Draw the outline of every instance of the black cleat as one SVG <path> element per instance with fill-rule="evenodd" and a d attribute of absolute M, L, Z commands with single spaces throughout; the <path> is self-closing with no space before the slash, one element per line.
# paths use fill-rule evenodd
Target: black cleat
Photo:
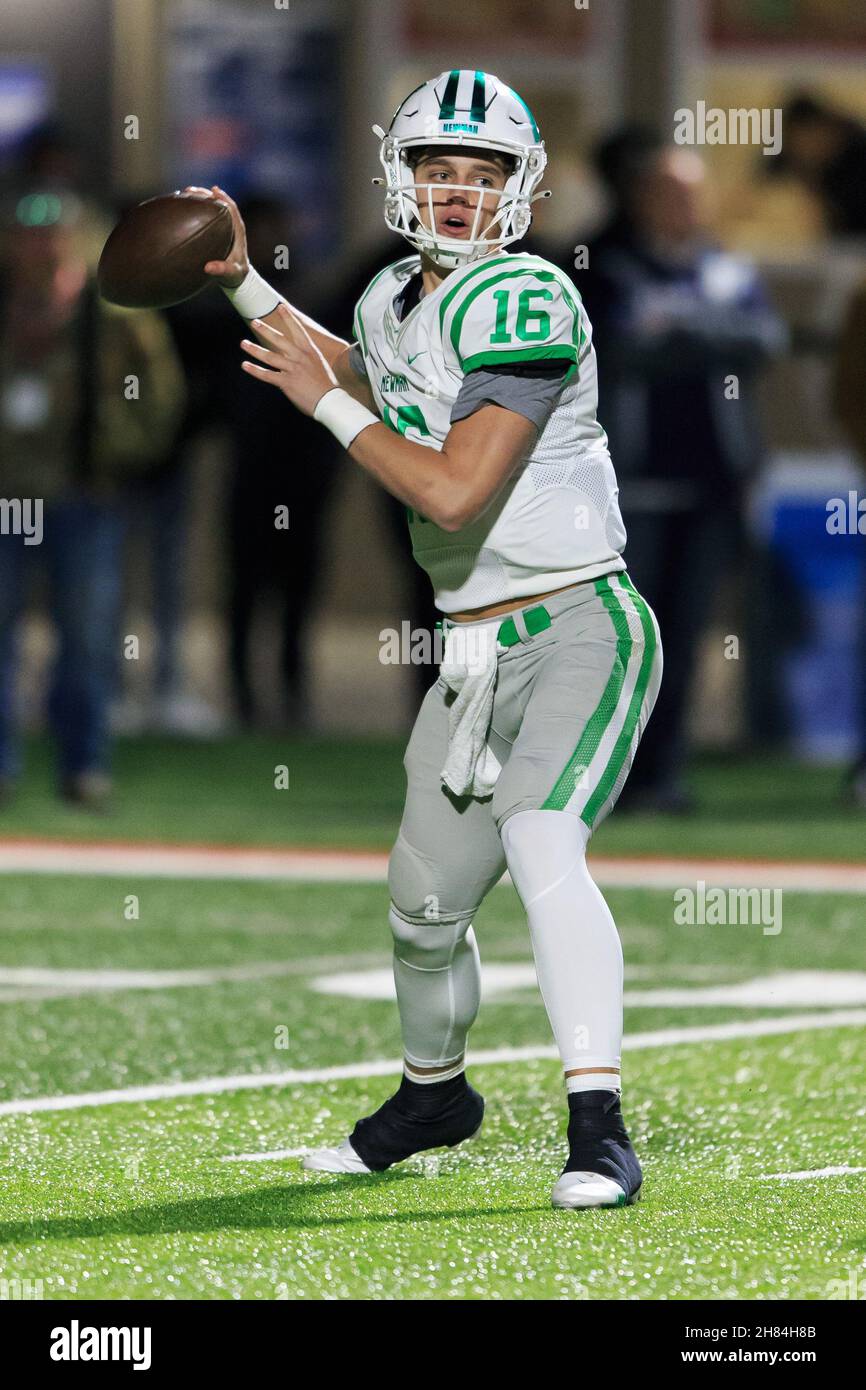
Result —
<path fill-rule="evenodd" d="M 303 1166 L 308 1169 L 333 1172 L 369 1173 L 382 1171 L 414 1154 L 445 1146 L 452 1147 L 475 1136 L 481 1126 L 484 1112 L 484 1100 L 466 1081 L 462 1074 L 447 1081 L 426 1085 L 413 1082 L 404 1076 L 399 1089 L 371 1116 L 358 1121 L 350 1137 L 336 1148 L 313 1151 L 303 1159 Z"/>
<path fill-rule="evenodd" d="M 597 1090 L 569 1094 L 569 1157 L 562 1174 L 553 1189 L 552 1200 L 554 1207 L 566 1209 L 630 1205 L 640 1199 L 642 1171 L 623 1123 L 618 1092 Z"/>

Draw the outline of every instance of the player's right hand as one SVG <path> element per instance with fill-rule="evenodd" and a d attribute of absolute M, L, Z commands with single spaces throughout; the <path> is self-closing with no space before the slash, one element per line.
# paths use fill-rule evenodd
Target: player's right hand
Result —
<path fill-rule="evenodd" d="M 219 284 L 227 288 L 237 288 L 243 281 L 250 269 L 245 226 L 236 203 L 224 190 L 215 185 L 209 189 L 196 186 L 187 186 L 183 192 L 212 198 L 227 205 L 230 211 L 234 233 L 232 244 L 225 260 L 212 260 L 205 263 L 203 270 Z"/>

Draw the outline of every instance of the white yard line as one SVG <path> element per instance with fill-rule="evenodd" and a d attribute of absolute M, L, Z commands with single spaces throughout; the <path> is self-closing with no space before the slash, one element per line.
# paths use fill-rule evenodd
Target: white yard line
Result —
<path fill-rule="evenodd" d="M 854 1167 L 847 1165 L 838 1165 L 810 1171 L 755 1175 L 756 1180 L 763 1181 L 809 1180 L 866 1173 L 866 1167 Z M 282 1149 L 221 1156 L 221 1161 L 228 1162 L 246 1163 L 280 1161 L 303 1157 L 322 1145 L 289 1149 Z"/>
<path fill-rule="evenodd" d="M 627 987 L 624 997 L 625 1006 L 637 1008 L 729 1007 L 780 1008 L 849 1007 L 866 1005 L 866 972 L 803 970 L 770 973 L 733 982 L 700 987 L 666 985 L 652 989 Z M 387 1001 L 396 999 L 392 969 L 378 966 L 372 969 L 344 971 L 314 977 L 307 984 L 316 993 L 365 1000 Z M 535 965 L 530 961 L 481 964 L 481 999 L 501 1001 L 509 994 L 523 990 L 537 990 Z"/>
<path fill-rule="evenodd" d="M 393 970 L 381 966 L 381 953 L 360 953 L 315 957 L 301 957 L 290 961 L 254 962 L 236 966 L 190 968 L 170 971 L 105 968 L 79 969 L 32 967 L 0 967 L 0 1004 L 79 996 L 88 993 L 131 991 L 207 986 L 218 983 L 241 983 L 269 978 L 313 976 L 304 983 L 316 992 L 352 995 L 361 999 L 394 999 Z M 504 974 L 515 996 L 511 1002 L 525 1003 L 519 990 L 538 988 L 533 963 L 483 964 L 482 969 L 482 988 L 489 998 L 494 995 L 500 1003 L 509 996 L 496 974 Z M 681 966 L 672 971 L 667 965 L 626 967 L 626 979 L 670 980 L 673 974 L 684 981 L 713 979 L 742 972 L 734 967 Z M 804 1007 L 866 1003 L 866 988 L 863 997 L 832 997 L 833 972 L 827 972 L 826 997 L 806 997 L 782 1001 L 784 1007 Z M 343 981 L 351 981 L 351 987 L 343 987 Z"/>
<path fill-rule="evenodd" d="M 316 958 L 309 957 L 277 962 L 255 962 L 232 966 L 218 966 L 172 970 L 120 969 L 81 969 L 30 967 L 0 967 L 0 1004 L 73 996 L 92 992 L 146 990 L 208 986 L 217 983 L 242 983 L 261 979 L 308 975 L 332 967 L 341 972 L 351 967 L 362 973 L 381 961 L 381 954 L 359 953 L 354 956 L 341 954 Z"/>
<path fill-rule="evenodd" d="M 310 1145 L 300 1148 L 227 1155 L 221 1157 L 222 1162 L 258 1162 L 290 1159 L 304 1156 L 314 1150 Z"/>
<path fill-rule="evenodd" d="M 305 987 L 319 994 L 373 1001 L 391 1001 L 396 999 L 392 968 L 378 965 L 379 957 L 300 958 L 287 961 L 260 961 L 236 965 L 163 970 L 135 969 L 78 969 L 35 967 L 0 967 L 0 1004 L 105 992 L 158 991 L 293 977 L 303 978 Z M 655 988 L 628 987 L 623 1001 L 629 1008 L 700 1008 L 725 1006 L 739 1008 L 801 1009 L 866 1006 L 866 972 L 813 970 L 778 972 L 710 986 L 665 984 Z M 537 991 L 536 971 L 533 961 L 485 962 L 481 967 L 481 999 L 524 1003 L 523 991 Z"/>
<path fill-rule="evenodd" d="M 776 1180 L 804 1180 L 840 1176 L 851 1174 L 857 1174 L 866 1172 L 866 1167 L 854 1167 L 847 1165 L 837 1165 L 809 1171 L 793 1171 L 795 1172 L 757 1175 L 759 1180 L 769 1181 Z M 288 1150 L 286 1156 L 290 1156 Z"/>
<path fill-rule="evenodd" d="M 333 850 L 268 849 L 243 847 L 21 840 L 0 842 L 0 873 L 69 874 L 102 876 L 383 883 L 387 877 L 386 853 Z M 866 864 L 648 856 L 611 856 L 589 855 L 593 875 L 602 886 L 674 889 L 703 881 L 714 886 L 772 888 L 831 893 L 866 893 Z"/>
<path fill-rule="evenodd" d="M 189 1096 L 210 1095 L 236 1091 L 280 1087 L 399 1074 L 402 1069 L 402 1059 L 383 1059 L 331 1067 L 248 1074 L 159 1083 L 112 1090 L 13 1100 L 0 1103 L 0 1115 L 9 1115 L 59 1111 L 124 1103 L 137 1103 Z M 627 1035 L 623 1042 L 624 1050 L 630 1051 L 716 1041 L 734 1040 L 841 1027 L 866 1026 L 866 1009 L 842 1009 L 813 1014 L 790 1015 L 778 1018 L 659 1030 Z M 532 1045 L 472 1052 L 468 1060 L 474 1066 L 520 1063 L 531 1060 L 556 1060 L 558 1053 L 552 1045 Z"/>

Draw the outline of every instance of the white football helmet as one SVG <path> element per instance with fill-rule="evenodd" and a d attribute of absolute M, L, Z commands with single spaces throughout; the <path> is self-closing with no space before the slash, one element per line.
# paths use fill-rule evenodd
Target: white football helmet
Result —
<path fill-rule="evenodd" d="M 440 266 L 449 269 L 471 262 L 524 236 L 532 220 L 531 205 L 536 199 L 551 196 L 549 191 L 534 193 L 546 167 L 547 155 L 532 113 L 517 93 L 492 74 L 470 70 L 450 70 L 420 85 L 398 106 L 387 132 L 377 125 L 371 129 L 381 139 L 380 158 L 387 177 L 372 180 L 385 188 L 385 223 Z M 497 151 L 512 157 L 516 164 L 502 191 L 490 191 L 483 200 L 479 197 L 469 237 L 446 237 L 436 232 L 433 211 L 433 188 L 479 194 L 478 186 L 443 183 L 417 185 L 406 152 L 432 145 L 464 150 Z M 499 197 L 499 206 L 482 237 L 477 235 L 482 208 L 491 197 Z M 426 190 L 430 226 L 425 226 L 420 218 L 418 196 Z"/>

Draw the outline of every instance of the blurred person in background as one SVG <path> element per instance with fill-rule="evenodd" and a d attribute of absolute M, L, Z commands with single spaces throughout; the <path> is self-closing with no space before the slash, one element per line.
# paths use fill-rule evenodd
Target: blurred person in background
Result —
<path fill-rule="evenodd" d="M 782 130 L 783 138 L 782 148 L 777 158 L 761 161 L 763 171 L 771 175 L 793 175 L 818 199 L 822 207 L 828 231 L 837 236 L 866 236 L 866 126 L 811 95 L 801 94 L 789 101 L 783 110 Z"/>
<path fill-rule="evenodd" d="M 219 391 L 212 374 L 203 365 L 214 315 L 213 296 L 200 296 L 164 311 L 188 384 L 185 410 L 168 453 L 132 478 L 124 494 L 127 524 L 144 538 L 150 559 L 151 614 L 155 646 L 152 699 L 149 708 L 123 692 L 123 658 L 115 665 L 118 691 L 111 700 L 110 719 L 114 732 L 135 732 L 148 727 L 170 733 L 211 733 L 217 722 L 209 706 L 186 693 L 180 663 L 180 645 L 184 612 L 191 445 L 211 423 Z M 41 182 L 81 194 L 86 170 L 79 143 L 63 123 L 53 118 L 40 124 L 23 143 L 12 175 L 15 184 Z M 116 208 L 107 226 L 94 226 L 88 258 L 95 263 L 111 225 L 137 200 Z"/>
<path fill-rule="evenodd" d="M 141 469 L 125 490 L 124 503 L 129 527 L 143 540 L 149 562 L 150 614 L 154 644 L 152 683 L 146 703 L 122 691 L 122 666 L 119 670 L 121 692 L 112 709 L 112 727 L 118 732 L 136 732 L 146 729 L 176 735 L 206 736 L 217 732 L 222 724 L 217 713 L 205 700 L 188 689 L 181 659 L 184 621 L 187 609 L 187 555 L 192 503 L 192 453 L 200 438 L 219 424 L 219 388 L 206 354 L 212 349 L 216 319 L 211 296 L 198 296 L 162 311 L 186 382 L 185 408 L 165 454 L 155 454 L 149 467 Z"/>
<path fill-rule="evenodd" d="M 311 723 L 308 671 L 308 635 L 317 578 L 328 553 L 320 541 L 340 451 L 313 420 L 295 411 L 288 416 L 279 395 L 264 392 L 236 366 L 240 333 L 237 316 L 222 296 L 201 296 L 217 301 L 220 331 L 219 407 L 229 432 L 231 453 L 228 526 L 230 561 L 230 665 L 237 716 L 246 724 L 258 722 L 250 634 L 259 605 L 270 597 L 279 605 L 281 723 L 301 729 Z M 294 241 L 291 211 L 281 199 L 264 193 L 248 197 L 241 205 L 253 261 L 265 267 L 277 291 L 322 311 L 317 294 L 291 268 L 274 268 L 279 247 L 291 248 Z M 278 437 L 289 445 L 283 467 L 273 468 L 273 442 Z M 203 358 L 210 370 L 215 355 L 213 342 Z"/>
<path fill-rule="evenodd" d="M 223 720 L 209 702 L 189 689 L 181 658 L 184 621 L 187 613 L 188 542 L 192 509 L 192 470 L 194 450 L 203 437 L 224 425 L 225 414 L 219 360 L 214 358 L 221 340 L 228 354 L 227 329 L 230 317 L 215 296 L 199 295 L 161 311 L 183 371 L 186 388 L 184 410 L 164 455 L 155 454 L 150 467 L 141 469 L 125 490 L 124 500 L 129 525 L 144 540 L 149 563 L 150 609 L 154 640 L 154 658 L 151 690 L 146 704 L 127 694 L 112 706 L 112 724 L 115 731 L 131 732 L 149 729 L 173 735 L 210 736 L 221 731 Z"/>
<path fill-rule="evenodd" d="M 606 220 L 593 236 L 587 249 L 594 253 L 603 252 L 608 245 L 615 247 L 630 239 L 635 233 L 633 192 L 636 180 L 646 166 L 649 159 L 661 151 L 663 142 L 657 131 L 647 124 L 635 122 L 622 126 L 600 141 L 592 155 L 592 164 L 608 198 L 609 207 Z M 565 268 L 570 270 L 574 264 L 569 251 Z"/>
<path fill-rule="evenodd" d="M 13 183 L 45 184 L 78 192 L 82 192 L 83 160 L 78 142 L 64 124 L 55 118 L 43 122 L 29 133 L 20 148 L 11 175 Z"/>
<path fill-rule="evenodd" d="M 866 280 L 863 280 L 851 298 L 842 328 L 833 364 L 832 395 L 834 410 L 866 475 Z M 866 555 L 863 559 L 863 601 L 860 612 L 859 678 L 860 752 L 849 775 L 846 796 L 866 811 Z M 862 515 L 858 515 L 858 530 L 866 536 L 866 507 Z"/>
<path fill-rule="evenodd" d="M 41 563 L 47 571 L 50 615 L 57 630 L 58 650 L 49 700 L 49 722 L 57 744 L 59 787 L 64 798 L 88 808 L 103 808 L 110 790 L 107 712 L 118 655 L 124 528 L 123 494 L 131 478 L 165 454 L 177 426 L 184 394 L 181 371 L 165 325 L 156 314 L 117 310 L 101 302 L 82 247 L 86 241 L 83 203 L 67 186 L 21 189 L 3 207 L 0 259 L 0 495 L 8 504 L 3 520 L 31 512 L 41 518 L 40 529 L 25 537 L 17 526 L 4 524 L 0 538 L 0 787 L 7 796 L 22 768 L 15 725 L 16 635 L 32 567 Z"/>
<path fill-rule="evenodd" d="M 685 812 L 692 803 L 685 782 L 687 699 L 702 636 L 712 616 L 714 597 L 742 552 L 741 512 L 744 488 L 762 460 L 755 401 L 755 382 L 762 366 L 785 345 L 786 335 L 749 262 L 721 253 L 707 237 L 703 161 L 691 150 L 658 147 L 649 134 L 621 143 L 613 158 L 617 205 L 611 223 L 589 247 L 588 268 L 575 277 L 593 323 L 600 368 L 600 412 L 616 459 L 632 572 L 667 635 L 665 678 L 652 720 L 622 800 L 625 808 Z"/>

